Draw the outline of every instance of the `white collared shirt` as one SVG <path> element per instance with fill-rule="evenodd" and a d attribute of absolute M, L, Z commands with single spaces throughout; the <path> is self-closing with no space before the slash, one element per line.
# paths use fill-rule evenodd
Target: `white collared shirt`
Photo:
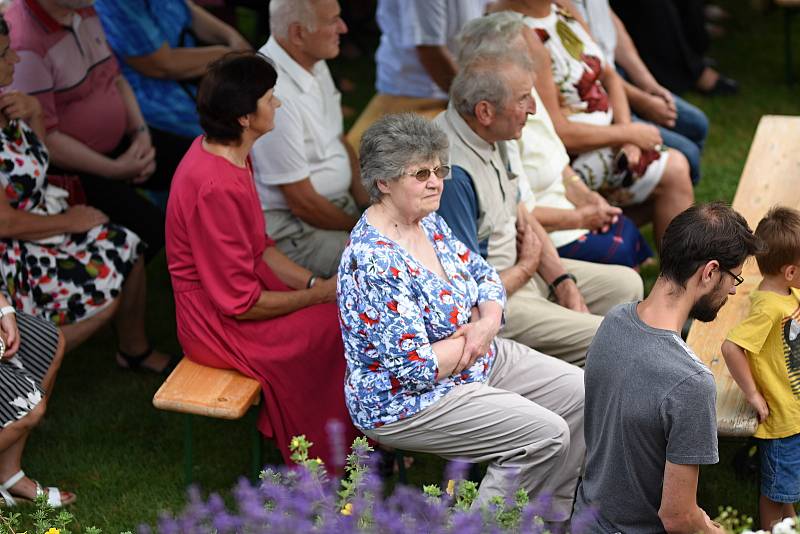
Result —
<path fill-rule="evenodd" d="M 446 46 L 455 57 L 457 49 L 455 36 L 467 22 L 482 15 L 489 0 L 378 0 L 376 18 L 382 33 L 376 56 L 376 88 L 379 93 L 425 98 L 436 98 L 446 100 L 448 97 L 431 78 L 420 62 L 416 50 L 416 46 Z"/>
<path fill-rule="evenodd" d="M 310 73 L 302 67 L 271 37 L 259 52 L 267 56 L 275 63 L 278 73 L 275 94 L 282 102 L 275 114 L 275 128 L 257 140 L 251 152 L 257 190 L 264 210 L 289 208 L 278 185 L 294 183 L 309 177 L 314 188 L 319 194 L 331 200 L 347 196 L 351 183 L 352 174 L 348 155 L 341 139 L 343 132 L 343 122 L 340 103 L 341 95 L 335 86 L 325 61 L 318 61 Z"/>

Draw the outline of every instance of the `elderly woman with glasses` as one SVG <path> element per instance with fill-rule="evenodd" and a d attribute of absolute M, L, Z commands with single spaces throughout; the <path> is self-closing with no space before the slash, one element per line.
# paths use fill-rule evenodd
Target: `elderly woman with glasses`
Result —
<path fill-rule="evenodd" d="M 511 496 L 518 486 L 532 493 L 547 492 L 555 496 L 551 520 L 568 518 L 584 452 L 583 429 L 583 374 L 580 369 L 509 340 L 496 338 L 502 323 L 505 294 L 499 275 L 485 260 L 452 236 L 450 229 L 437 214 L 447 168 L 448 142 L 444 132 L 418 115 L 390 115 L 375 123 L 363 136 L 360 155 L 362 180 L 373 202 L 355 226 L 339 267 L 338 298 L 347 362 L 345 397 L 354 423 L 369 437 L 389 446 L 490 464 L 480 487 L 478 502 L 485 505 L 492 496 Z"/>

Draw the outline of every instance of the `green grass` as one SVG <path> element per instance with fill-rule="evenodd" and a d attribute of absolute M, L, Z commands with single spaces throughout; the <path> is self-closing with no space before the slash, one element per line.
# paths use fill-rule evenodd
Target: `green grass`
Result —
<path fill-rule="evenodd" d="M 179 415 L 154 410 L 150 401 L 161 381 L 159 377 L 122 371 L 113 362 L 115 343 L 110 332 L 105 331 L 66 358 L 51 400 L 47 420 L 32 434 L 23 468 L 46 485 L 54 484 L 76 492 L 80 497 L 72 509 L 83 526 L 95 525 L 110 533 L 133 528 L 141 522 L 154 522 L 160 510 L 179 510 L 183 502 L 183 419 Z M 750 10 L 749 2 L 722 1 L 736 17 L 728 25 L 728 37 L 715 43 L 713 52 L 722 70 L 742 83 L 741 95 L 731 98 L 704 98 L 689 95 L 689 99 L 707 112 L 712 125 L 704 156 L 702 181 L 697 190 L 698 200 L 732 200 L 759 117 L 765 114 L 800 115 L 800 101 L 797 90 L 784 85 L 782 15 L 777 11 L 761 15 Z M 226 492 L 241 474 L 248 472 L 252 418 L 233 422 L 197 418 L 195 422 L 195 478 L 206 490 Z M 757 488 L 754 483 L 737 481 L 730 466 L 730 458 L 742 442 L 722 440 L 720 464 L 702 469 L 699 494 L 701 504 L 714 515 L 718 505 L 730 504 L 747 514 L 756 515 Z M 180 350 L 175 334 L 174 307 L 163 257 L 150 266 L 148 320 L 152 339 L 159 347 L 176 353 Z M 344 103 L 360 111 L 371 95 L 374 75 L 370 50 L 362 59 L 332 62 L 333 73 L 357 82 L 357 91 L 344 95 Z M 444 462 L 429 455 L 418 455 L 409 476 L 413 484 L 439 482 Z M 274 447 L 267 443 L 266 462 L 278 462 L 280 457 Z M 646 271 L 646 280 L 651 283 L 656 270 Z"/>

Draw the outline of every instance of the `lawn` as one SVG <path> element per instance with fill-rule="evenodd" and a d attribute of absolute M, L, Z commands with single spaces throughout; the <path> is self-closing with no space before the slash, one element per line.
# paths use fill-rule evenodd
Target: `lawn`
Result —
<path fill-rule="evenodd" d="M 142 522 L 153 523 L 162 510 L 180 511 L 184 499 L 182 449 L 183 421 L 180 415 L 154 410 L 150 400 L 161 382 L 160 377 L 123 371 L 114 363 L 115 340 L 107 330 L 66 357 L 51 401 L 47 420 L 32 434 L 23 468 L 46 485 L 58 485 L 80 495 L 72 510 L 83 526 L 95 525 L 110 533 L 133 529 Z M 703 178 L 696 191 L 698 200 L 731 200 L 759 119 L 764 114 L 800 115 L 800 94 L 784 84 L 782 14 L 778 10 L 763 14 L 753 11 L 748 2 L 730 0 L 722 2 L 734 15 L 725 38 L 714 42 L 713 53 L 723 71 L 741 82 L 741 94 L 726 98 L 705 98 L 689 95 L 689 99 L 707 112 L 712 125 L 703 160 Z M 241 474 L 248 472 L 252 418 L 234 422 L 200 419 L 195 421 L 195 478 L 206 491 L 227 491 Z M 722 440 L 720 464 L 702 469 L 699 496 L 701 505 L 715 515 L 717 506 L 727 503 L 752 516 L 756 513 L 757 489 L 753 482 L 737 480 L 729 461 L 743 442 Z M 158 347 L 177 353 L 180 349 L 175 334 L 174 307 L 163 255 L 148 268 L 150 336 Z M 333 73 L 356 82 L 356 90 L 344 95 L 344 103 L 360 111 L 372 93 L 372 49 L 359 59 L 332 62 Z M 432 456 L 418 455 L 409 476 L 412 484 L 439 482 L 443 463 Z M 265 462 L 280 462 L 276 449 L 266 443 Z M 652 283 L 653 272 L 647 272 L 645 277 Z"/>

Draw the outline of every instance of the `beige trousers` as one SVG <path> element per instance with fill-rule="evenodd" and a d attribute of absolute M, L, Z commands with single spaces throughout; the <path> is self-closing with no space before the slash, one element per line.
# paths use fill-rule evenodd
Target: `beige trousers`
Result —
<path fill-rule="evenodd" d="M 325 278 L 329 278 L 337 274 L 340 259 L 350 235 L 350 231 L 339 231 L 319 229 L 308 224 L 295 216 L 288 210 L 270 210 L 264 212 L 268 235 L 275 241 L 278 249 L 296 263 L 310 270 L 314 274 Z M 350 195 L 330 201 L 349 214 L 357 215 L 359 211 Z"/>
<path fill-rule="evenodd" d="M 497 355 L 487 382 L 458 386 L 437 402 L 409 418 L 363 432 L 379 443 L 404 450 L 432 453 L 450 459 L 460 459 L 475 463 L 489 462 L 485 477 L 480 484 L 476 505 L 484 505 L 494 496 L 512 497 L 518 488 L 523 488 L 533 496 L 545 493 L 553 495 L 553 508 L 546 520 L 555 521 L 564 520 L 570 516 L 578 478 L 581 471 L 585 450 L 583 423 L 584 399 L 583 370 L 509 340 L 497 338 Z"/>
<path fill-rule="evenodd" d="M 538 274 L 509 298 L 506 307 L 506 323 L 500 335 L 517 341 L 544 353 L 557 357 L 576 365 L 583 366 L 587 349 L 605 313 L 617 304 L 642 299 L 643 287 L 640 275 L 628 267 L 616 265 L 606 265 L 568 259 L 561 259 L 566 270 L 576 276 L 578 286 L 591 313 L 579 313 L 547 300 L 548 290 L 547 285 Z"/>

